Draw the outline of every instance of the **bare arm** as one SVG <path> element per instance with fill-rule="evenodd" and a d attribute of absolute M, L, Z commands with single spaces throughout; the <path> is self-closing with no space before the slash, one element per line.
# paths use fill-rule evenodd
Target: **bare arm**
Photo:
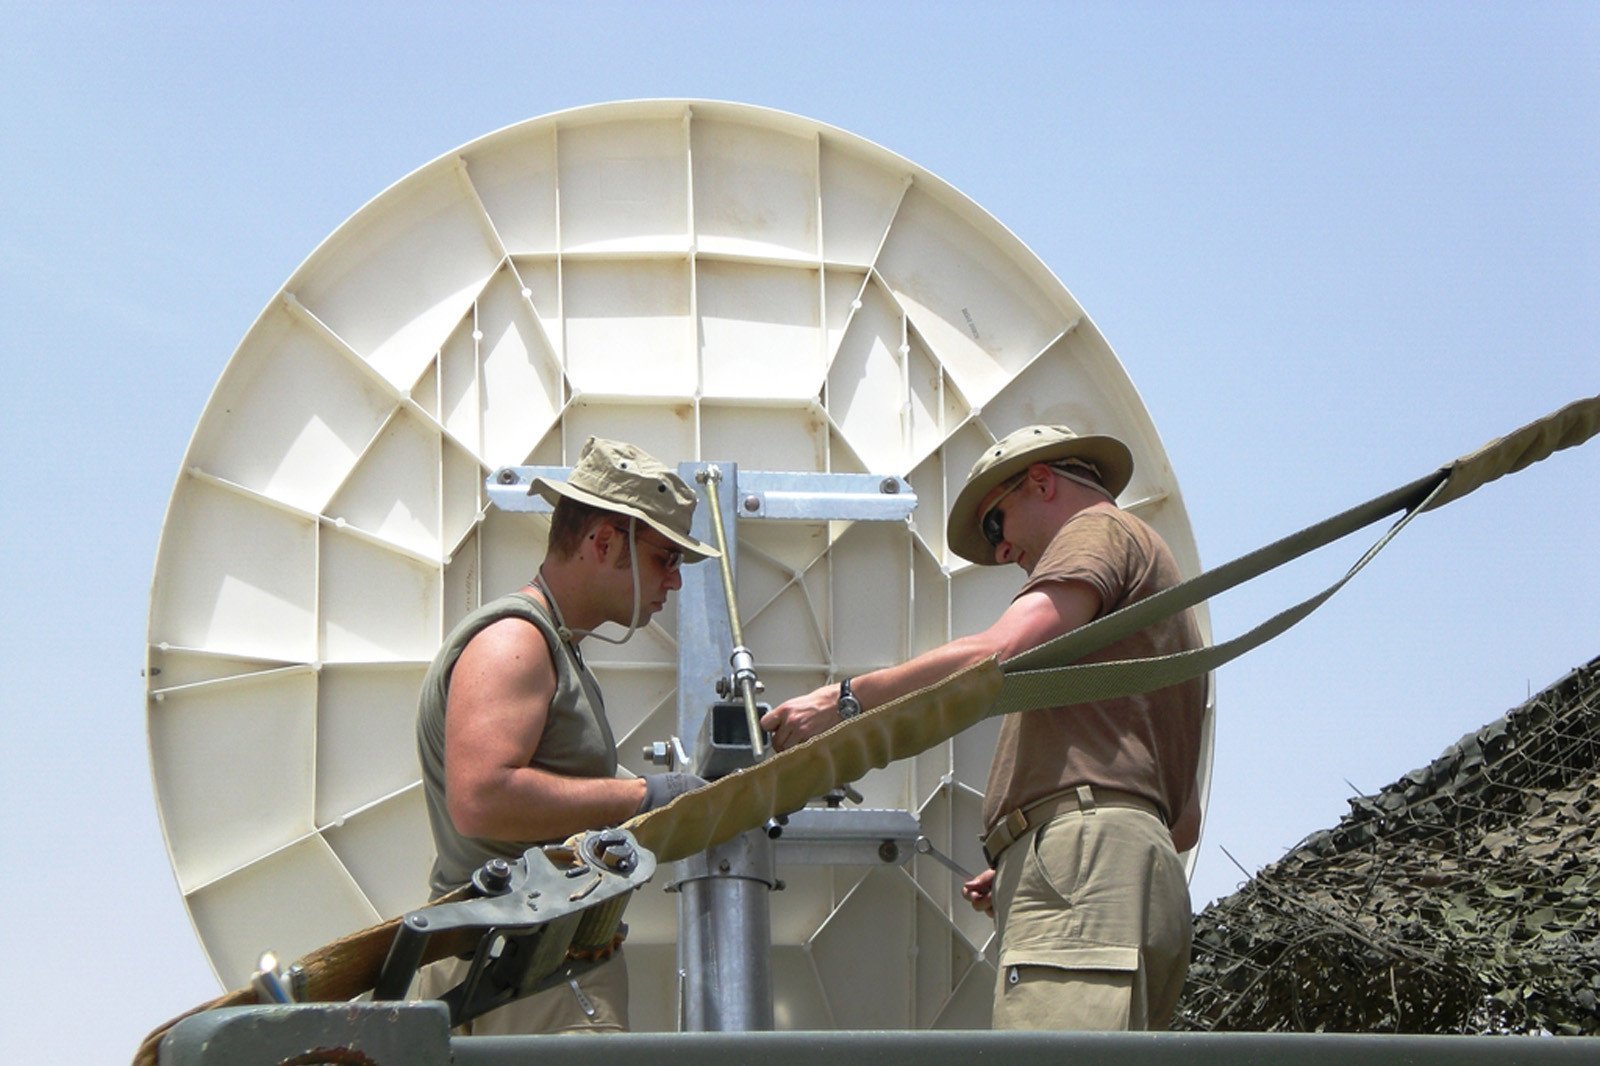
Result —
<path fill-rule="evenodd" d="M 485 628 L 466 645 L 452 672 L 445 728 L 446 800 L 455 829 L 468 836 L 504 840 L 558 840 L 580 830 L 617 824 L 636 812 L 646 792 L 643 779 L 589 778 L 570 777 L 527 766 L 538 747 L 556 689 L 556 674 L 545 639 L 533 625 L 521 619 L 504 619 Z"/>
<path fill-rule="evenodd" d="M 995 656 L 1004 661 L 1094 619 L 1101 608 L 1098 594 L 1089 584 L 1071 579 L 1047 583 L 1018 597 L 992 626 L 982 632 L 954 640 L 900 664 L 853 678 L 852 689 L 866 710 L 934 683 L 963 668 Z M 779 705 L 763 717 L 761 724 L 772 736 L 774 746 L 783 750 L 838 723 L 838 684 L 829 684 Z"/>

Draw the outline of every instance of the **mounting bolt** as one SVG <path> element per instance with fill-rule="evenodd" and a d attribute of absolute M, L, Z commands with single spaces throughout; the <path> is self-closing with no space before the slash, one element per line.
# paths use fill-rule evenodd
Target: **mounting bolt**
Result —
<path fill-rule="evenodd" d="M 516 472 L 508 468 L 500 470 L 497 476 L 497 480 L 500 484 L 505 485 L 515 484 L 518 480 Z"/>
<path fill-rule="evenodd" d="M 878 850 L 878 854 L 883 863 L 892 864 L 898 860 L 899 854 L 899 849 L 897 844 L 891 840 L 886 840 L 880 846 Z"/>
<path fill-rule="evenodd" d="M 882 494 L 894 495 L 899 493 L 900 489 L 899 481 L 895 478 L 890 477 L 882 480 L 879 487 Z"/>
<path fill-rule="evenodd" d="M 484 864 L 480 871 L 479 887 L 489 893 L 496 893 L 504 890 L 509 884 L 511 876 L 511 867 L 509 862 L 503 858 L 496 857 L 489 860 Z"/>
<path fill-rule="evenodd" d="M 761 501 L 760 497 L 754 494 L 745 496 L 742 502 L 745 510 L 752 513 L 759 511 L 761 507 Z"/>

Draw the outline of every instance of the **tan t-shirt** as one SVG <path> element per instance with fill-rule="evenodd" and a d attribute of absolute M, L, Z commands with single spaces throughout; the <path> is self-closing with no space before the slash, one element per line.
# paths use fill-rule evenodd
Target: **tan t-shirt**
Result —
<path fill-rule="evenodd" d="M 1158 805 L 1170 826 L 1177 822 L 1191 796 L 1201 747 L 1206 683 L 1202 677 L 1157 691 L 1116 699 L 1016 713 L 1004 717 L 986 790 L 983 815 L 986 832 L 1011 810 L 1077 785 L 1103 786 L 1143 796 Z M 1178 583 L 1180 575 L 1171 551 L 1152 528 L 1135 516 L 1113 508 L 1090 508 L 1074 516 L 1058 531 L 1018 595 L 1057 580 L 1085 581 L 1100 596 L 1102 616 Z M 1087 657 L 1084 662 L 1147 658 L 1200 647 L 1202 641 L 1191 611 L 1187 611 L 1123 639 Z"/>

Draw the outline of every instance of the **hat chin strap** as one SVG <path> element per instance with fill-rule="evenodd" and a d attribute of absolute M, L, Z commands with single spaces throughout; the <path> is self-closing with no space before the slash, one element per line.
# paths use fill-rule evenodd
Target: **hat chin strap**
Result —
<path fill-rule="evenodd" d="M 566 625 L 558 604 L 542 576 L 542 565 L 536 578 L 539 587 L 549 604 L 557 626 L 557 636 L 571 645 L 589 636 L 614 645 L 620 645 L 629 641 L 639 627 L 641 578 L 639 573 L 636 534 L 637 518 L 630 516 L 628 534 L 632 591 L 632 611 L 629 625 L 621 637 L 613 638 L 600 633 L 595 629 L 584 629 L 574 630 Z"/>
<path fill-rule="evenodd" d="M 1053 472 L 1059 476 L 1095 491 L 1115 503 L 1116 497 L 1104 486 L 1088 478 L 1070 472 L 1052 464 L 1047 464 Z"/>
<path fill-rule="evenodd" d="M 628 531 L 628 539 L 632 588 L 632 610 L 629 624 L 624 634 L 618 638 L 609 637 L 592 630 L 586 631 L 585 635 L 592 635 L 597 639 L 616 645 L 626 643 L 639 628 L 641 579 L 639 573 L 636 534 L 637 518 L 630 516 Z"/>

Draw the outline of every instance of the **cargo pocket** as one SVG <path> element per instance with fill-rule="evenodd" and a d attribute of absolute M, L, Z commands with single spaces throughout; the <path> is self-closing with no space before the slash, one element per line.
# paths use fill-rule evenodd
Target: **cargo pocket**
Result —
<path fill-rule="evenodd" d="M 1082 943 L 1069 945 L 1022 945 L 1001 951 L 992 1027 L 999 1029 L 1060 1030 L 1121 1030 L 1144 1027 L 1138 948 Z"/>

